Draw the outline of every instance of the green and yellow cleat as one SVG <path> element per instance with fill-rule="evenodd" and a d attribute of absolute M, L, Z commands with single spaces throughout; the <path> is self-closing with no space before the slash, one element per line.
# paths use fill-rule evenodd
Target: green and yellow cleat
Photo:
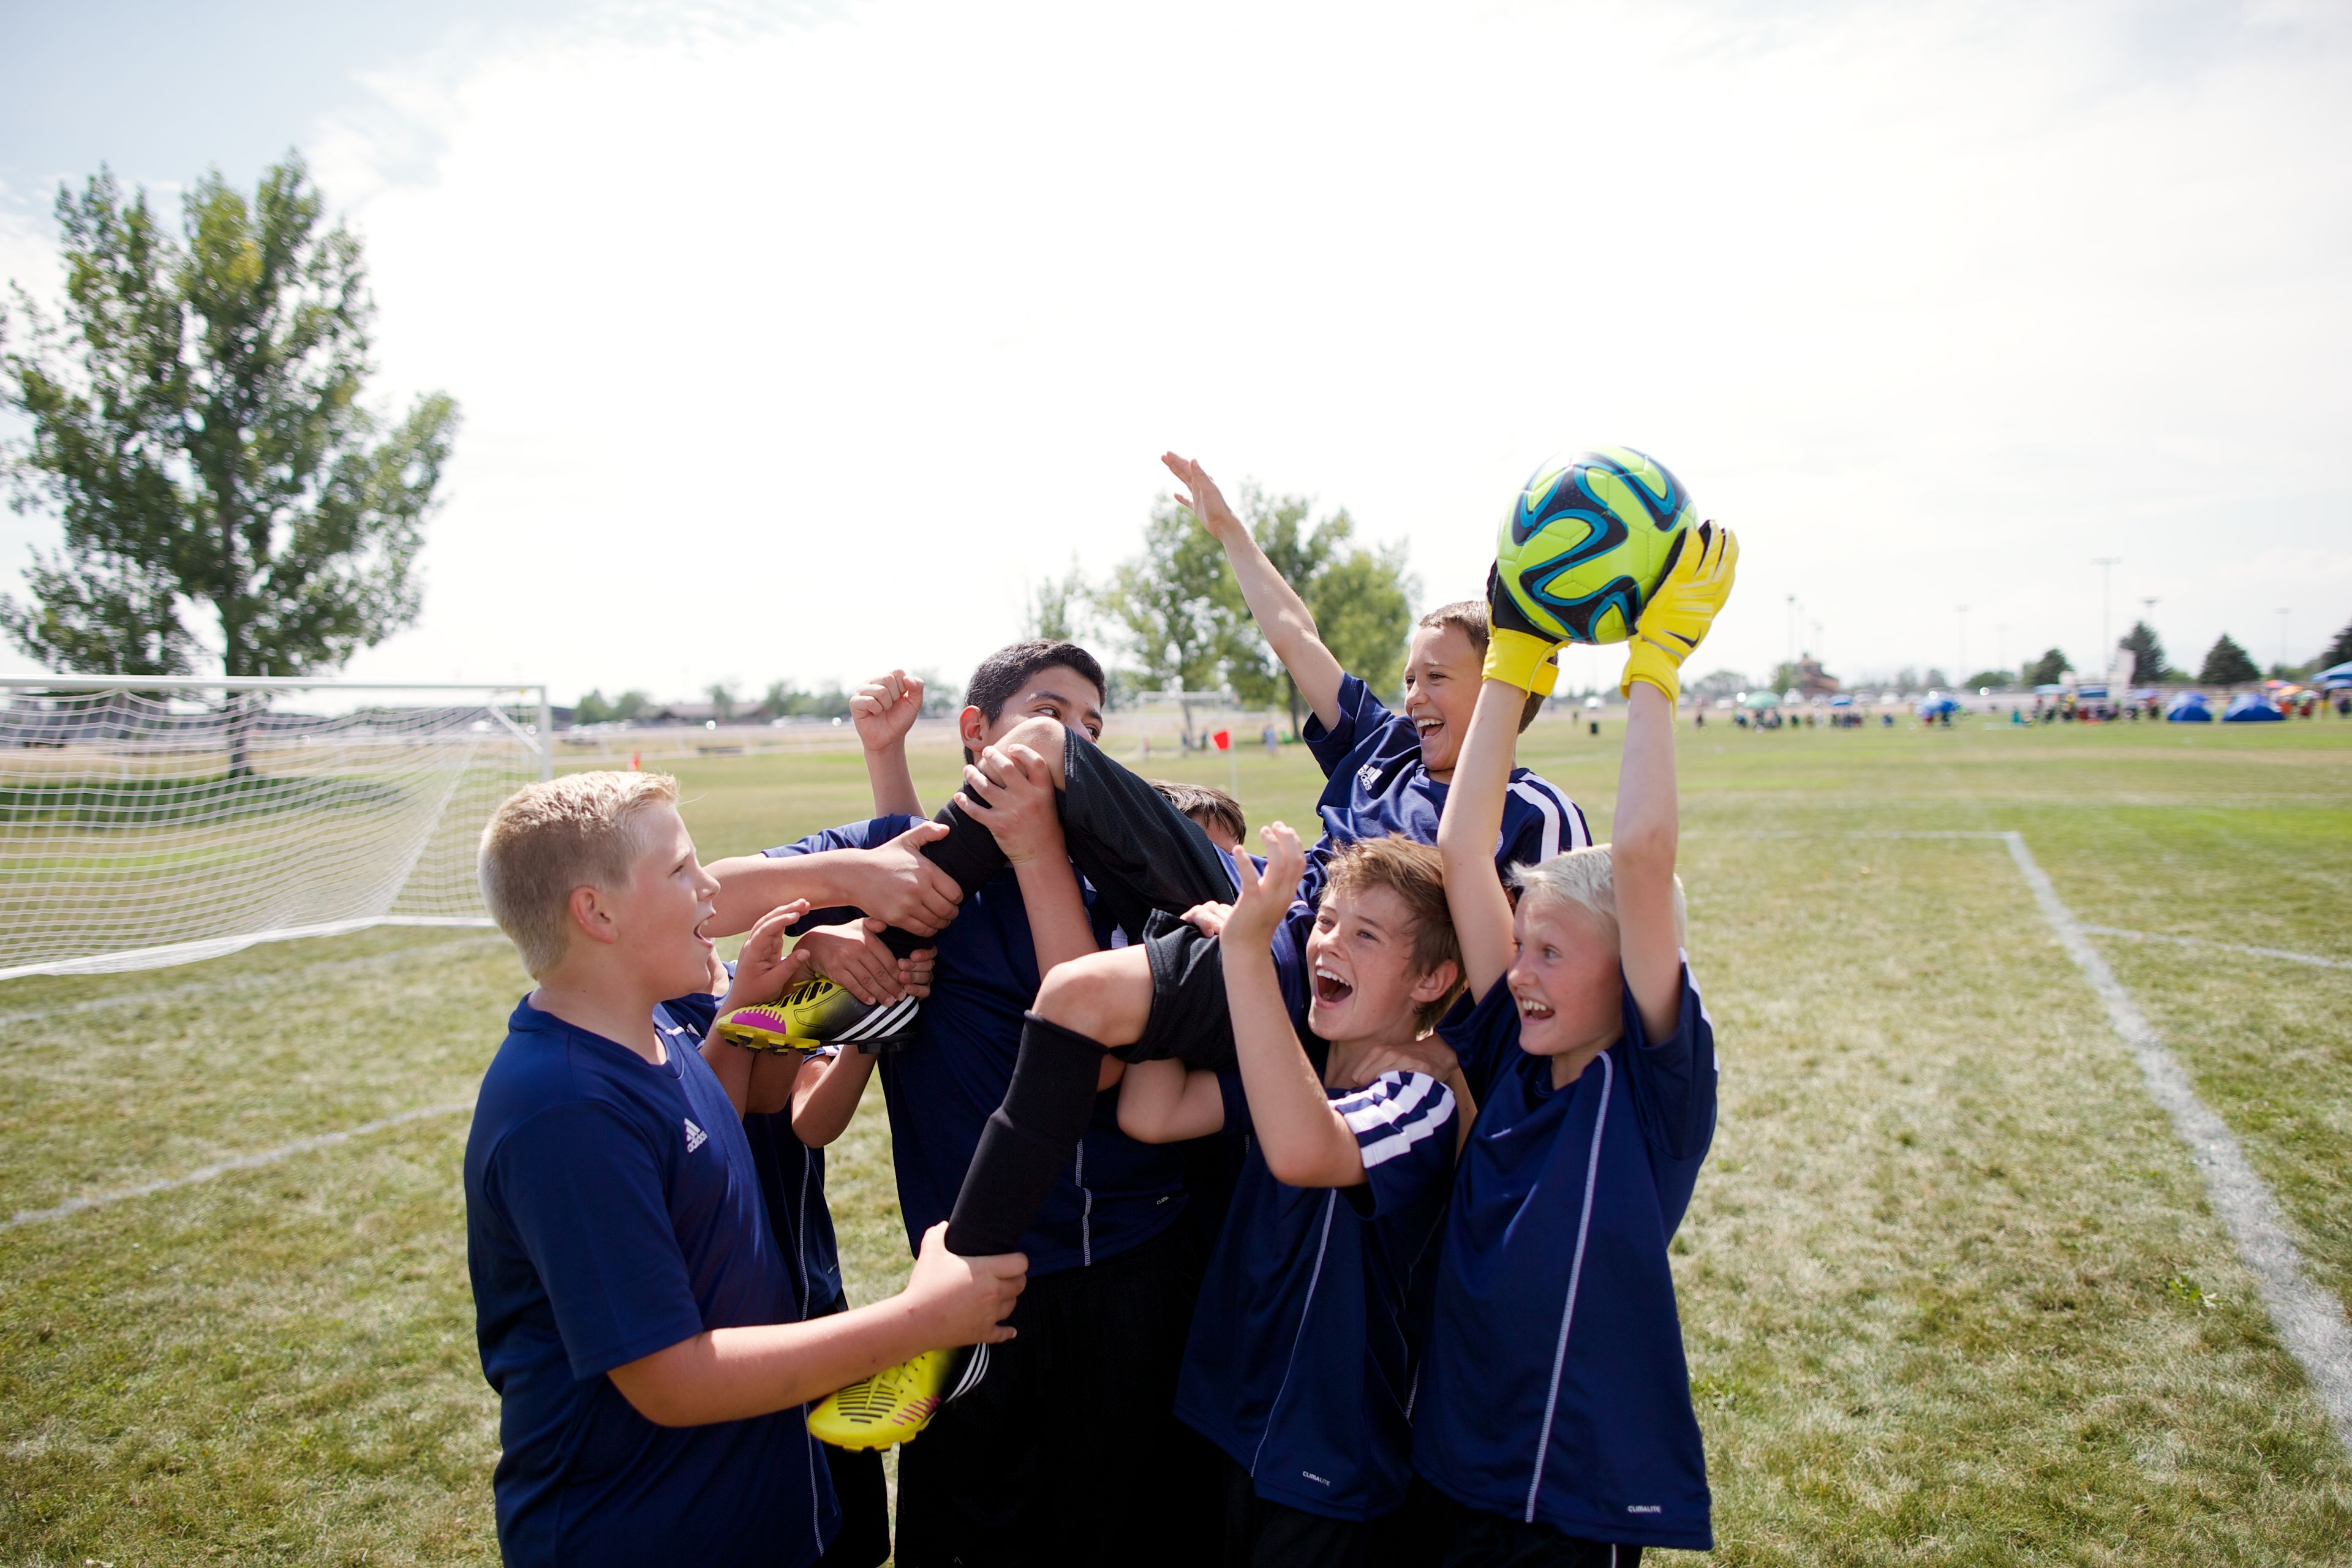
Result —
<path fill-rule="evenodd" d="M 848 1450 L 879 1449 L 912 1440 L 923 1431 L 940 1406 L 971 1389 L 985 1375 L 989 1347 L 982 1345 L 929 1352 L 834 1393 L 817 1405 L 808 1418 L 808 1430 L 822 1442 Z"/>
<path fill-rule="evenodd" d="M 718 1018 L 717 1031 L 721 1038 L 752 1050 L 773 1052 L 808 1052 L 828 1046 L 855 1044 L 870 1053 L 910 1029 L 920 1009 L 920 1001 L 913 995 L 869 1006 L 828 979 L 810 979 L 792 988 L 776 1003 L 735 1008 Z"/>

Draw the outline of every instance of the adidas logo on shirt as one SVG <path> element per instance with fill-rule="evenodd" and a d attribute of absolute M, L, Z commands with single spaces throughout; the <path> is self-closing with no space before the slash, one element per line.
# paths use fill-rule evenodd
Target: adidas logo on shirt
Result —
<path fill-rule="evenodd" d="M 1360 785 L 1367 790 L 1375 790 L 1380 786 L 1381 773 L 1379 765 L 1375 763 L 1367 763 L 1359 772 L 1357 777 Z"/>
<path fill-rule="evenodd" d="M 690 1154 L 698 1150 L 707 1140 L 708 1134 L 688 1118 L 683 1120 L 687 1152 Z"/>

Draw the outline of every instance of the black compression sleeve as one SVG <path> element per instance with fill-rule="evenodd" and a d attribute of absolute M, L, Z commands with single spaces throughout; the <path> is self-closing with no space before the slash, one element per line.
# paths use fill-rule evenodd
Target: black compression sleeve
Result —
<path fill-rule="evenodd" d="M 987 1121 L 959 1194 L 946 1239 L 950 1251 L 971 1258 L 1013 1251 L 1073 1154 L 1091 1119 L 1105 1047 L 1090 1038 L 1030 1014 L 1026 1017 L 1016 1062 L 1003 1101 Z"/>
<path fill-rule="evenodd" d="M 949 834 L 923 847 L 922 853 L 954 879 L 967 900 L 1008 864 L 991 830 L 961 809 L 960 797 L 953 797 L 933 819 L 948 825 Z M 900 958 L 917 950 L 936 945 L 936 938 L 921 937 L 892 926 L 880 934 L 883 942 Z"/>

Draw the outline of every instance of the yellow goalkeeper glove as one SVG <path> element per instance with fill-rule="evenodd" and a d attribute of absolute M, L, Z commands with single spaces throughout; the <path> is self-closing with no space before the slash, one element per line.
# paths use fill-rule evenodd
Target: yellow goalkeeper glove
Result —
<path fill-rule="evenodd" d="M 1645 680 L 1663 692 L 1671 705 L 1679 700 L 1679 666 L 1703 639 L 1733 586 L 1738 552 L 1737 542 L 1729 530 L 1706 521 L 1685 536 L 1683 550 L 1639 616 L 1621 686 L 1621 695 L 1629 696 L 1633 683 Z"/>
<path fill-rule="evenodd" d="M 1502 583 L 1497 570 L 1491 565 L 1488 584 L 1489 640 L 1483 665 L 1483 679 L 1498 680 L 1547 697 L 1553 690 L 1559 671 L 1552 656 L 1560 644 L 1559 639 L 1547 636 L 1528 620 Z"/>

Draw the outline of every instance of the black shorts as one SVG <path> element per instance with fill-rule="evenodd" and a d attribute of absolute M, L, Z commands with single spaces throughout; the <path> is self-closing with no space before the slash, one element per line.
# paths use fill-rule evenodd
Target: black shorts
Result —
<path fill-rule="evenodd" d="M 1229 1071 L 1238 1065 L 1223 972 L 1221 942 L 1175 916 L 1155 912 L 1148 921 L 1142 946 L 1150 967 L 1153 990 L 1148 1019 L 1140 1037 L 1132 1045 L 1114 1048 L 1112 1054 L 1129 1062 L 1181 1058 L 1188 1067 L 1209 1071 Z"/>
<path fill-rule="evenodd" d="M 1339 1521 L 1313 1514 L 1257 1496 L 1251 1475 L 1229 1457 L 1221 1455 L 1225 1470 L 1226 1505 L 1223 1559 L 1223 1568 L 1407 1568 L 1412 1562 L 1394 1527 L 1393 1516 L 1365 1521 Z"/>
<path fill-rule="evenodd" d="M 1097 890 L 1097 910 L 1128 931 L 1142 930 L 1153 910 L 1173 916 L 1203 902 L 1231 900 L 1234 886 L 1231 868 L 1198 825 L 1176 810 L 1150 783 L 1108 757 L 1076 731 L 1066 731 L 1063 790 L 1058 802 L 1069 858 Z"/>
<path fill-rule="evenodd" d="M 1570 1537 L 1548 1525 L 1495 1514 L 1467 1507 L 1416 1476 L 1399 1532 L 1413 1561 L 1435 1568 L 1638 1568 L 1643 1547 Z"/>
<path fill-rule="evenodd" d="M 1010 1321 L 1018 1337 L 992 1348 L 988 1373 L 974 1390 L 943 1407 L 922 1436 L 900 1449 L 897 1560 L 902 1568 L 1028 1564 L 1190 1567 L 1214 1560 L 1223 1519 L 1214 1448 L 1173 1418 L 1172 1402 L 1203 1258 L 1193 1230 L 1180 1224 L 1126 1253 L 1085 1268 L 1031 1279 Z"/>

